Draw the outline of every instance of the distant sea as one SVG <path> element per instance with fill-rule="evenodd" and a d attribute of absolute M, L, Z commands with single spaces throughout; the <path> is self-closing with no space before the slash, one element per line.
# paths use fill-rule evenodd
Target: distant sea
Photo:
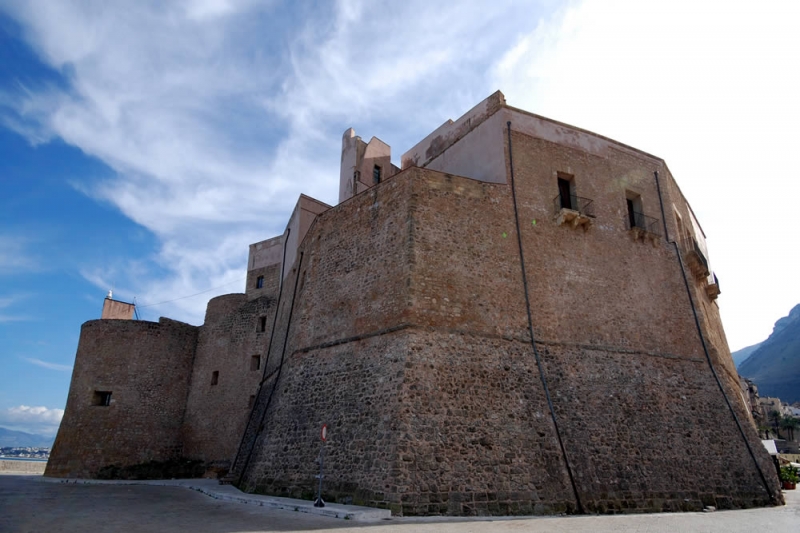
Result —
<path fill-rule="evenodd" d="M 12 460 L 19 461 L 40 462 L 47 462 L 47 459 L 24 458 L 16 457 L 4 457 L 0 456 L 0 460 Z"/>

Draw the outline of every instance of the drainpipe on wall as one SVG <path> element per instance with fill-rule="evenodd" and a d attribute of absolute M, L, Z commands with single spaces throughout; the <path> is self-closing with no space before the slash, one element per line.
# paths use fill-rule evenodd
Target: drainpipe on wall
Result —
<path fill-rule="evenodd" d="M 511 122 L 507 121 L 507 125 L 511 187 L 518 246 L 526 307 L 529 332 L 535 359 L 546 398 L 557 439 L 565 464 L 569 479 L 576 501 L 578 512 L 583 515 L 584 511 L 568 457 L 560 432 L 557 419 L 547 383 L 542 363 L 536 345 L 532 321 L 532 316 L 524 258 L 515 188 L 514 175 L 511 130 Z"/>
<path fill-rule="evenodd" d="M 729 410 L 732 415 L 740 434 L 761 478 L 768 495 L 774 504 L 780 504 L 780 498 L 770 490 L 769 484 L 749 442 L 739 419 L 722 384 L 711 359 L 702 330 L 686 273 L 684 268 L 681 254 L 677 242 L 669 240 L 669 236 L 667 232 L 666 218 L 664 208 L 662 194 L 659 181 L 658 171 L 654 171 L 654 175 L 656 183 L 665 231 L 665 236 L 668 242 L 673 245 L 681 272 L 698 334 L 708 365 Z"/>

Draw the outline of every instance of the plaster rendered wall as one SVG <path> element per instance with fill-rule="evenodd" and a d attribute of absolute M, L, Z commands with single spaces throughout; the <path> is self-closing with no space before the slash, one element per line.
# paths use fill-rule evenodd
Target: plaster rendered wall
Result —
<path fill-rule="evenodd" d="M 372 137 L 365 147 L 363 158 L 359 163 L 358 167 L 360 178 L 360 185 L 357 192 L 361 192 L 374 185 L 374 169 L 377 165 L 381 170 L 380 176 L 382 182 L 395 174 L 395 168 L 391 163 L 391 147 L 376 137 Z"/>
<path fill-rule="evenodd" d="M 368 144 L 355 134 L 354 128 L 350 128 L 344 132 L 342 140 L 342 149 L 340 171 L 339 204 L 374 185 L 373 168 L 378 165 L 381 169 L 381 179 L 385 180 L 395 174 L 399 169 L 391 164 L 391 147 L 378 138 L 372 137 Z"/>
<path fill-rule="evenodd" d="M 248 298 L 253 299 L 266 295 L 273 294 L 277 291 L 280 284 L 280 270 L 283 257 L 283 250 L 284 236 L 280 235 L 267 240 L 252 244 L 249 248 L 247 278 L 245 291 Z M 259 276 L 264 276 L 264 282 L 261 288 L 257 288 L 257 280 Z"/>
<path fill-rule="evenodd" d="M 114 319 L 131 320 L 134 315 L 134 310 L 135 306 L 133 304 L 119 301 L 109 298 L 105 298 L 104 301 L 101 317 L 103 319 Z"/>
<path fill-rule="evenodd" d="M 182 432 L 185 458 L 199 459 L 220 470 L 227 470 L 236 453 L 252 406 L 250 397 L 256 395 L 266 359 L 266 352 L 276 307 L 277 292 L 250 300 L 243 294 L 231 294 L 212 299 L 208 305 L 204 324 L 200 329 Z M 253 368 L 252 356 L 259 356 L 258 368 Z M 266 331 L 260 331 L 260 317 L 265 319 Z M 218 372 L 216 384 L 212 384 L 212 374 Z"/>
<path fill-rule="evenodd" d="M 499 110 L 505 106 L 505 97 L 499 90 L 491 95 L 464 114 L 455 121 L 449 120 L 447 121 L 421 141 L 401 156 L 401 168 L 405 170 L 413 166 L 426 167 L 435 159 L 462 139 L 473 132 L 476 127 Z"/>
<path fill-rule="evenodd" d="M 330 209 L 330 206 L 307 196 L 301 195 L 287 225 L 288 234 L 285 239 L 287 249 L 286 250 L 283 272 L 284 272 L 284 277 L 288 276 L 289 267 L 293 265 L 298 257 L 297 252 L 307 233 L 312 224 L 318 215 Z"/>
<path fill-rule="evenodd" d="M 358 193 L 357 189 L 357 183 L 354 182 L 354 175 L 359 159 L 363 157 L 363 153 L 366 147 L 364 142 L 355 133 L 354 128 L 349 128 L 343 133 L 342 140 L 342 147 L 340 167 L 339 198 L 338 198 L 339 204 Z"/>
<path fill-rule="evenodd" d="M 0 473 L 7 474 L 14 474 L 18 473 L 31 474 L 43 474 L 46 467 L 46 462 L 42 461 L 4 460 L 0 458 Z"/>
<path fill-rule="evenodd" d="M 47 466 L 46 475 L 54 477 L 94 478 L 102 468 L 114 465 L 123 467 L 154 461 L 165 461 L 182 457 L 181 424 L 184 414 L 198 327 L 162 318 L 157 322 L 110 320 L 93 320 L 83 324 L 64 416 Z M 110 406 L 93 405 L 95 390 L 112 392 Z"/>
<path fill-rule="evenodd" d="M 506 183 L 506 159 L 504 138 L 506 126 L 507 113 L 496 112 L 477 125 L 467 134 L 446 150 L 425 165 L 426 168 L 483 181 L 497 183 Z"/>

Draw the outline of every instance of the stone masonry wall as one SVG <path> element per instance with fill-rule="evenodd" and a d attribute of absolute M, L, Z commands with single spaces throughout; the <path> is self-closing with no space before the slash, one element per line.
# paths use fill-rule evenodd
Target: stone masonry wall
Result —
<path fill-rule="evenodd" d="M 562 435 L 575 472 L 580 497 L 587 511 L 598 512 L 701 510 L 706 504 L 725 509 L 770 504 L 770 498 L 716 385 L 711 378 L 705 359 L 687 359 L 652 353 L 623 351 L 551 344 L 540 347 L 558 418 L 564 421 Z"/>
<path fill-rule="evenodd" d="M 320 424 L 326 421 L 345 438 L 332 437 L 326 480 L 330 498 L 390 507 L 400 514 L 496 514 L 573 512 L 578 507 L 555 432 L 529 338 L 510 188 L 413 168 L 321 216 L 305 244 L 285 362 L 243 488 L 276 494 L 311 496 Z M 538 348 L 582 507 L 591 512 L 696 509 L 709 504 L 725 508 L 768 503 L 770 497 L 706 363 L 673 246 L 664 239 L 639 240 L 625 228 L 625 191 L 639 193 L 648 215 L 658 216 L 658 200 L 650 161 L 623 154 L 602 159 L 520 134 L 514 134 L 515 173 L 531 305 Z M 597 215 L 588 231 L 555 224 L 552 204 L 558 172 L 574 174 L 579 195 L 595 199 Z M 391 195 L 393 210 L 383 210 L 385 195 Z M 396 401 L 386 399 L 388 383 L 394 387 Z"/>
<path fill-rule="evenodd" d="M 407 294 L 409 243 L 409 181 L 391 179 L 319 216 L 305 238 L 294 266 L 287 274 L 264 382 L 257 406 L 259 413 L 268 407 L 259 436 L 247 435 L 245 449 L 254 441 L 254 452 L 240 487 L 275 494 L 308 495 L 313 480 L 321 423 L 327 423 L 331 429 L 329 467 L 338 474 L 327 485 L 331 495 L 388 506 L 387 470 L 392 462 L 389 435 L 392 425 L 392 406 L 402 369 L 403 337 L 384 330 L 386 324 L 402 325 L 409 304 Z M 261 414 L 253 425 L 260 425 Z"/>
<path fill-rule="evenodd" d="M 301 266 L 296 264 L 285 278 L 278 292 L 265 351 L 266 356 L 255 396 L 254 404 L 244 425 L 244 429 L 229 474 L 230 481 L 241 486 L 256 451 L 256 443 L 264 431 L 267 412 L 274 396 L 283 366 L 284 345 L 288 339 L 290 320 L 293 311 L 292 304 L 298 279 L 296 267 Z"/>
<path fill-rule="evenodd" d="M 717 300 L 712 300 L 705 291 L 708 280 L 694 278 L 686 262 L 685 253 L 682 253 L 684 267 L 701 328 L 711 362 L 734 411 L 741 427 L 760 467 L 773 491 L 778 491 L 778 479 L 773 475 L 774 467 L 771 459 L 764 450 L 749 410 L 748 400 L 741 393 L 739 386 L 739 377 L 732 359 L 722 323 Z M 689 218 L 689 207 L 678 186 L 668 169 L 664 167 L 660 180 L 665 200 L 665 209 L 670 239 L 674 240 L 678 234 L 677 221 L 673 211 L 678 213 L 685 221 Z"/>
<path fill-rule="evenodd" d="M 217 297 L 209 302 L 204 324 L 200 329 L 183 429 L 184 454 L 187 458 L 203 460 L 219 471 L 227 471 L 235 455 L 248 417 L 253 406 L 262 374 L 276 306 L 276 293 L 263 293 L 259 298 L 249 299 L 243 294 L 234 294 Z M 216 382 L 211 381 L 216 371 Z M 277 286 L 270 280 L 269 286 Z"/>
<path fill-rule="evenodd" d="M 522 225 L 531 302 L 535 302 L 534 323 L 538 340 L 561 344 L 564 354 L 550 359 L 563 369 L 566 386 L 555 386 L 554 404 L 567 417 L 581 398 L 591 397 L 611 381 L 628 385 L 629 406 L 654 406 L 626 418 L 627 427 L 634 431 L 649 418 L 662 418 L 661 426 L 667 431 L 673 428 L 688 429 L 684 440 L 703 449 L 702 457 L 692 457 L 695 464 L 687 468 L 685 452 L 676 447 L 664 452 L 660 438 L 644 427 L 632 439 L 642 451 L 656 446 L 661 457 L 672 457 L 672 491 L 716 493 L 719 507 L 744 506 L 769 502 L 769 494 L 706 360 L 673 244 L 660 237 L 652 243 L 633 240 L 624 223 L 626 190 L 639 193 L 646 214 L 661 219 L 653 171 L 661 163 L 621 152 L 603 158 L 516 133 L 512 138 L 518 199 L 523 220 L 547 209 L 541 200 L 557 194 L 555 183 L 558 171 L 575 175 L 577 194 L 594 200 L 596 217 L 587 232 L 553 224 Z M 690 277 L 690 285 L 710 354 L 727 394 L 742 421 L 743 407 L 731 384 L 731 360 L 718 314 L 709 312 L 717 307 Z M 670 371 L 687 385 L 679 400 L 654 405 L 650 398 L 664 392 L 650 386 L 633 389 L 642 377 L 613 355 L 627 351 L 665 357 Z M 773 494 L 777 494 L 777 483 L 766 466 L 769 460 L 752 427 L 744 427 L 745 434 Z M 608 372 L 619 374 L 616 379 L 598 372 L 593 360 L 584 353 L 608 352 Z M 690 412 L 700 411 L 704 414 L 690 419 L 667 406 L 683 403 Z M 600 424 L 598 430 L 609 436 L 625 434 L 623 428 Z M 736 470 L 736 485 L 720 482 L 720 471 Z M 674 203 L 689 214 L 685 199 L 668 195 L 666 205 Z M 605 458 L 609 465 L 626 461 L 617 449 Z M 577 456 L 592 457 L 595 466 L 600 465 L 603 455 L 579 452 Z M 684 361 L 702 361 L 689 372 Z M 655 487 L 658 481 L 648 477 L 642 486 Z M 668 174 L 666 188 L 678 189 Z M 589 402 L 582 412 L 593 410 L 598 404 Z M 694 371 L 698 381 L 685 378 Z M 630 464 L 637 461 L 636 455 L 627 457 Z M 649 496 L 640 493 L 638 505 Z M 715 420 L 714 428 L 709 427 L 708 418 Z M 693 501 L 696 507 L 697 497 L 683 496 Z M 632 505 L 624 497 L 620 505 Z M 591 365 L 582 369 L 581 361 Z"/>
<path fill-rule="evenodd" d="M 702 352 L 673 248 L 662 237 L 651 241 L 635 240 L 626 227 L 626 190 L 639 194 L 645 214 L 660 219 L 660 208 L 652 170 L 657 161 L 633 157 L 622 152 L 601 157 L 515 132 L 512 138 L 517 197 L 536 335 L 537 339 L 669 353 L 689 357 L 700 357 Z M 558 195 L 557 179 L 560 172 L 574 176 L 576 195 L 593 200 L 595 216 L 588 230 L 555 224 L 554 198 Z"/>
<path fill-rule="evenodd" d="M 404 335 L 399 332 L 297 354 L 286 361 L 266 417 L 266 421 L 241 488 L 248 491 L 310 499 L 314 496 L 317 482 L 314 477 L 320 471 L 316 460 L 321 448 L 320 430 L 323 423 L 328 424 L 328 441 L 325 447 L 325 479 L 323 496 L 326 500 L 386 507 L 392 499 L 399 501 L 395 479 L 398 390 L 402 382 L 406 349 Z"/>
<path fill-rule="evenodd" d="M 153 461 L 167 461 L 180 458 L 182 453 L 180 429 L 184 414 L 198 327 L 162 318 L 158 323 L 141 321 L 103 320 L 88 321 L 82 326 L 65 413 L 47 466 L 46 475 L 56 477 L 93 478 L 105 467 L 125 467 Z M 109 406 L 97 405 L 96 391 L 112 392 Z"/>
<path fill-rule="evenodd" d="M 409 307 L 408 286 L 410 243 L 409 239 L 410 223 L 408 208 L 410 200 L 410 181 L 390 179 L 320 215 L 308 233 L 301 249 L 305 253 L 300 271 L 289 353 L 331 341 L 365 334 L 405 322 Z"/>
<path fill-rule="evenodd" d="M 397 433 L 399 458 L 393 483 L 398 486 L 402 514 L 503 515 L 576 512 L 577 508 L 554 429 L 530 344 L 524 340 L 450 331 L 437 328 L 416 328 L 409 333 L 409 351 L 400 395 Z"/>

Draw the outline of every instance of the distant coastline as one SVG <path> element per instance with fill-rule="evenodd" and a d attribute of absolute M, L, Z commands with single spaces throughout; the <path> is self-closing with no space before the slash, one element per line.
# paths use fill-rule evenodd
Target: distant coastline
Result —
<path fill-rule="evenodd" d="M 47 459 L 28 458 L 20 457 L 8 457 L 0 455 L 0 460 L 7 461 L 15 461 L 38 462 L 47 462 Z"/>

